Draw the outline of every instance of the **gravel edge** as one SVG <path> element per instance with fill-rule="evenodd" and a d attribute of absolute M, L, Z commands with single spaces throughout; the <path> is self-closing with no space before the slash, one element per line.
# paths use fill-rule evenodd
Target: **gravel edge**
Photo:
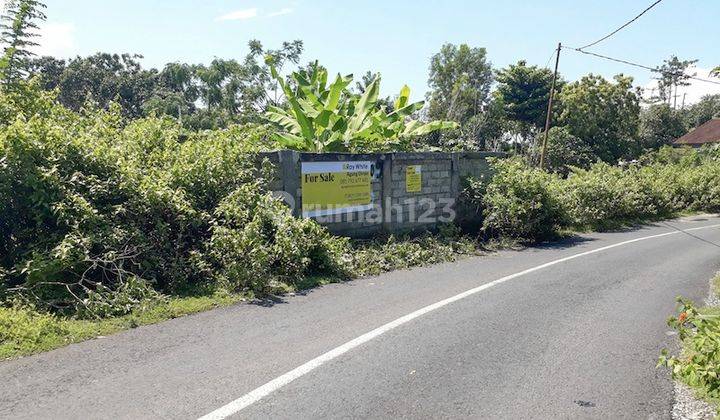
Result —
<path fill-rule="evenodd" d="M 671 419 L 682 420 L 711 420 L 715 418 L 716 408 L 710 404 L 696 397 L 694 391 L 684 384 L 674 380 L 674 402 L 671 414 Z"/>

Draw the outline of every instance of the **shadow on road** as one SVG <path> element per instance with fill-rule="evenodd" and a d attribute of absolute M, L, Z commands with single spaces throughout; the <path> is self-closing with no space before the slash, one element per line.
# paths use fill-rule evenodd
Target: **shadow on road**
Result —
<path fill-rule="evenodd" d="M 696 239 L 700 241 L 716 247 L 720 248 L 720 244 L 713 242 L 698 236 L 685 230 L 679 228 L 667 222 L 661 222 L 660 224 L 667 227 L 675 230 Z M 697 220 L 692 220 L 695 221 Z"/>
<path fill-rule="evenodd" d="M 558 249 L 556 250 L 571 248 L 584 243 L 591 242 L 595 241 L 597 239 L 576 235 L 571 235 L 562 239 L 550 242 L 543 242 L 541 243 L 528 245 L 525 249 Z"/>

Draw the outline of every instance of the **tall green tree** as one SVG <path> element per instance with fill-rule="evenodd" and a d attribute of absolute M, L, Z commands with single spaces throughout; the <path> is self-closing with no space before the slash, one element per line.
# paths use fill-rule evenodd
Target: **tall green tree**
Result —
<path fill-rule="evenodd" d="M 168 63 L 158 75 L 152 96 L 144 102 L 142 106 L 145 114 L 155 113 L 157 115 L 171 115 L 176 117 L 182 125 L 183 118 L 195 112 L 196 108 L 195 103 L 199 98 L 199 90 L 195 78 L 193 66 L 183 63 Z"/>
<path fill-rule="evenodd" d="M 29 60 L 28 65 L 28 70 L 29 76 L 38 76 L 39 80 L 39 85 L 46 90 L 52 90 L 59 86 L 67 64 L 65 60 L 49 56 L 43 56 L 41 57 L 34 57 Z"/>
<path fill-rule="evenodd" d="M 143 103 L 152 97 L 157 85 L 157 77 L 158 73 L 156 69 L 147 70 L 143 69 L 139 61 L 143 57 L 135 54 L 119 54 L 98 53 L 87 57 L 78 57 L 69 61 L 61 76 L 58 86 L 60 91 L 58 98 L 61 103 L 73 110 L 77 110 L 88 104 L 93 104 L 102 108 L 107 108 L 113 101 L 120 105 L 124 115 L 131 118 L 136 118 L 144 115 Z"/>
<path fill-rule="evenodd" d="M 687 108 L 684 113 L 685 126 L 688 130 L 697 127 L 714 118 L 720 118 L 720 94 L 716 94 L 714 95 L 705 95 L 696 103 Z"/>
<path fill-rule="evenodd" d="M 515 130 L 526 140 L 533 137 L 545 124 L 547 105 L 551 89 L 553 74 L 549 69 L 532 66 L 528 66 L 526 62 L 521 60 L 516 64 L 512 64 L 505 68 L 498 71 L 496 78 L 498 84 L 496 92 L 496 96 L 502 105 L 508 120 L 512 121 L 516 127 Z M 559 90 L 563 82 L 557 84 Z"/>
<path fill-rule="evenodd" d="M 37 22 L 46 20 L 46 16 L 42 10 L 46 7 L 43 3 L 37 0 L 6 0 L 5 9 L 0 19 L 0 43 L 4 45 L 3 56 L 0 60 L 0 72 L 6 86 L 12 85 L 28 73 L 28 59 L 35 54 L 29 49 L 38 45 L 34 40 L 37 36 L 38 27 Z"/>
<path fill-rule="evenodd" d="M 679 137 L 685 134 L 687 130 L 684 124 L 683 117 L 680 111 L 674 109 L 666 104 L 653 104 L 641 111 L 640 126 L 640 139 L 642 147 L 649 149 L 656 149 L 669 144 Z"/>
<path fill-rule="evenodd" d="M 677 102 L 677 93 L 678 87 L 691 85 L 688 80 L 693 77 L 698 73 L 689 73 L 688 70 L 699 60 L 680 60 L 677 56 L 673 55 L 668 59 L 664 60 L 663 64 L 655 70 L 659 75 L 656 79 L 658 82 L 658 90 L 657 99 L 676 108 Z"/>
<path fill-rule="evenodd" d="M 427 96 L 429 101 L 427 114 L 430 119 L 447 119 L 463 124 L 472 117 L 482 112 L 489 99 L 489 94 L 493 79 L 492 65 L 487 58 L 486 48 L 472 48 L 465 44 L 458 45 L 446 44 L 431 59 L 428 84 L 431 89 Z"/>
<path fill-rule="evenodd" d="M 119 104 L 125 116 L 135 118 L 153 113 L 171 115 L 181 120 L 187 128 L 208 129 L 225 127 L 229 124 L 261 120 L 264 111 L 271 105 L 278 105 L 282 100 L 282 95 L 277 94 L 277 87 L 264 60 L 265 55 L 271 57 L 279 65 L 298 62 L 303 46 L 301 41 L 286 42 L 277 50 L 264 49 L 260 42 L 254 40 L 249 42 L 249 52 L 243 60 L 214 59 L 209 65 L 195 65 L 183 63 L 169 63 L 160 71 L 153 69 L 144 69 L 141 65 L 139 55 L 98 53 L 87 57 L 77 57 L 66 62 L 50 57 L 43 57 L 30 60 L 30 73 L 39 77 L 41 86 L 47 89 L 59 88 L 59 102 L 76 111 L 89 103 L 104 109 L 114 102 Z"/>
<path fill-rule="evenodd" d="M 638 139 L 639 135 L 640 99 L 638 92 L 632 85 L 633 78 L 617 74 L 612 82 L 601 76 L 590 74 L 577 81 L 570 83 L 563 88 L 559 95 L 562 109 L 559 119 L 560 124 L 567 126 L 570 134 L 584 141 L 601 160 L 615 164 L 619 158 L 632 158 L 640 149 Z"/>
<path fill-rule="evenodd" d="M 265 49 L 259 41 L 251 40 L 248 45 L 250 51 L 242 62 L 234 60 L 215 59 L 208 66 L 200 65 L 194 67 L 194 73 L 198 80 L 199 98 L 204 104 L 207 110 L 215 112 L 219 111 L 228 115 L 234 120 L 242 122 L 259 120 L 266 109 L 272 105 L 278 105 L 282 99 L 278 84 L 272 77 L 269 66 L 265 63 L 265 56 L 279 69 L 286 63 L 297 64 L 303 49 L 303 41 L 284 42 L 280 49 Z"/>

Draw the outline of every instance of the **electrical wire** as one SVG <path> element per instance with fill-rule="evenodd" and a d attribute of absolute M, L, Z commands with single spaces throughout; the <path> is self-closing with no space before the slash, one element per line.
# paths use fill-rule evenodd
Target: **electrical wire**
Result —
<path fill-rule="evenodd" d="M 719 81 L 710 80 L 693 76 L 689 76 L 683 73 L 664 72 L 659 69 L 621 59 L 611 57 L 587 51 L 582 50 L 582 48 L 577 48 L 566 46 L 562 46 L 563 49 L 567 49 L 575 51 L 583 54 L 590 55 L 595 57 L 620 63 L 636 67 L 645 69 L 654 72 L 674 76 L 687 76 L 687 78 L 704 82 L 720 85 Z"/>
<path fill-rule="evenodd" d="M 556 47 L 551 53 L 547 61 L 543 67 L 548 69 L 550 68 L 549 66 L 552 59 L 555 55 L 557 51 Z"/>
<path fill-rule="evenodd" d="M 582 50 L 589 47 L 593 46 L 609 38 L 615 34 L 631 24 L 643 15 L 662 1 L 663 0 L 657 0 L 638 15 L 615 30 L 609 34 L 598 40 L 577 49 Z"/>

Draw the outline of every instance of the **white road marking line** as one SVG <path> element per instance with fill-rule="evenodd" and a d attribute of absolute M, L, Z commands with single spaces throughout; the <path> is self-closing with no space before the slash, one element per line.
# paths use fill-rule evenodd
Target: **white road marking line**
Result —
<path fill-rule="evenodd" d="M 428 313 L 497 285 L 533 272 L 581 257 L 641 241 L 698 230 L 720 227 L 720 223 L 694 228 L 674 231 L 628 240 L 555 260 L 503 277 L 422 308 L 379 327 L 339 346 L 274 379 L 233 401 L 200 418 L 199 420 L 215 420 L 224 419 L 242 410 L 286 385 L 328 362 L 373 339 L 385 333 Z"/>

